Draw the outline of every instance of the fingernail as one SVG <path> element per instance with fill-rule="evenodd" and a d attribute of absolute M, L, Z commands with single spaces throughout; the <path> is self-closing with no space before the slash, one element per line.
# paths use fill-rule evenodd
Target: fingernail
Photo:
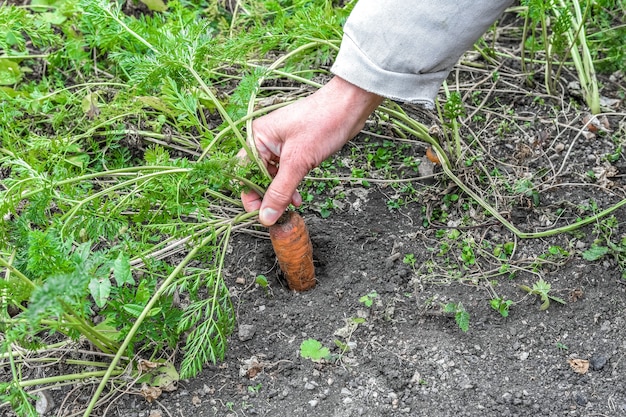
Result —
<path fill-rule="evenodd" d="M 275 223 L 279 216 L 279 214 L 275 209 L 271 208 L 267 207 L 269 208 L 263 208 L 260 212 L 259 214 L 259 218 L 262 224 L 267 225 L 271 225 Z"/>

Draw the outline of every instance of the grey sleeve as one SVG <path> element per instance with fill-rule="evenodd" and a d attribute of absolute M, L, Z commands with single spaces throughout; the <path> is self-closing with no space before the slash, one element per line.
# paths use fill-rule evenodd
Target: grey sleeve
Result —
<path fill-rule="evenodd" d="M 417 0 L 359 0 L 345 24 L 341 48 L 331 69 L 332 73 L 366 90 L 388 98 L 432 107 L 440 86 L 459 59 L 514 0 L 459 0 L 455 1 Z"/>

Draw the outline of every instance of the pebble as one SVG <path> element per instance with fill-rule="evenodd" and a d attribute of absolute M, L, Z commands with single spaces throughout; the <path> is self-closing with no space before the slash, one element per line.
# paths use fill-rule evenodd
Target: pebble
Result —
<path fill-rule="evenodd" d="M 608 360 L 608 359 L 605 355 L 599 354 L 595 354 L 597 355 L 593 355 L 590 359 L 590 363 L 592 370 L 597 371 L 603 369 L 606 364 Z"/>
<path fill-rule="evenodd" d="M 316 387 L 318 385 L 313 382 L 307 382 L 304 387 L 307 390 L 314 390 Z"/>
<path fill-rule="evenodd" d="M 580 406 L 584 406 L 586 405 L 588 401 L 585 396 L 579 393 L 576 393 L 574 397 L 576 404 Z"/>
<path fill-rule="evenodd" d="M 54 402 L 52 398 L 47 391 L 42 391 L 38 393 L 38 394 L 35 406 L 36 410 L 40 415 L 44 415 L 51 411 L 54 406 Z"/>
<path fill-rule="evenodd" d="M 254 337 L 256 330 L 255 326 L 243 324 L 239 326 L 238 332 L 238 336 L 241 342 L 242 341 L 246 341 L 250 340 Z"/>
<path fill-rule="evenodd" d="M 315 399 L 313 400 L 312 400 L 308 402 L 311 407 L 314 407 L 318 405 L 319 401 Z"/>

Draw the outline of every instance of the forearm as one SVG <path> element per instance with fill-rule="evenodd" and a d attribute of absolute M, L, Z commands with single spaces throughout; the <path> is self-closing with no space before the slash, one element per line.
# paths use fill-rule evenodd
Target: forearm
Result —
<path fill-rule="evenodd" d="M 332 68 L 333 73 L 366 90 L 388 98 L 431 106 L 441 84 L 458 60 L 514 0 L 463 0 L 451 2 L 443 2 L 432 0 L 388 0 L 383 3 L 377 0 L 360 0 L 355 7 L 344 28 L 344 36 L 340 51 Z"/>

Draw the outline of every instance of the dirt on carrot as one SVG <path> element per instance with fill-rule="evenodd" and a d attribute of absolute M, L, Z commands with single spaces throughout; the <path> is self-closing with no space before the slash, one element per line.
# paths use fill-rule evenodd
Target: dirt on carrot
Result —
<path fill-rule="evenodd" d="M 280 268 L 285 276 L 290 289 L 297 291 L 305 291 L 314 287 L 316 283 L 312 251 L 312 246 L 307 228 L 302 217 L 297 212 L 289 211 L 284 214 L 274 225 L 270 227 L 270 237 L 274 251 L 277 257 Z"/>

